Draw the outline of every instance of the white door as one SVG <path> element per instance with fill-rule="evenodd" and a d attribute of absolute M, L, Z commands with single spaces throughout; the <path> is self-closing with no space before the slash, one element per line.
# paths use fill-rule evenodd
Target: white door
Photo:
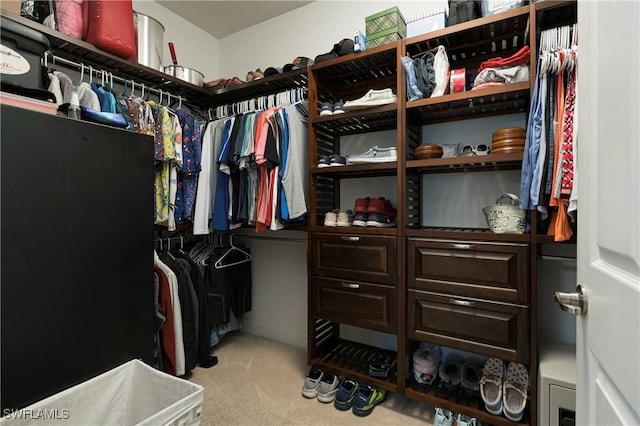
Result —
<path fill-rule="evenodd" d="M 640 29 L 640 1 L 582 1 L 578 3 L 579 41 L 578 94 L 578 152 L 579 176 L 578 261 L 577 282 L 584 287 L 588 303 L 586 315 L 577 317 L 577 425 L 640 425 L 640 123 Z"/>

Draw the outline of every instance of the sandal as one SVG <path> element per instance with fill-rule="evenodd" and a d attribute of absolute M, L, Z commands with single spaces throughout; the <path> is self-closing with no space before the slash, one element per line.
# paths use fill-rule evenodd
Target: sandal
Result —
<path fill-rule="evenodd" d="M 486 411 L 494 415 L 498 415 L 502 414 L 502 388 L 505 371 L 504 362 L 497 358 L 489 358 L 486 362 L 483 368 L 483 375 L 480 381 L 480 388 L 481 396 L 485 404 Z"/>
<path fill-rule="evenodd" d="M 522 419 L 528 396 L 529 380 L 528 372 L 525 366 L 519 363 L 510 362 L 507 368 L 506 377 L 503 386 L 503 413 L 510 421 L 518 422 Z"/>

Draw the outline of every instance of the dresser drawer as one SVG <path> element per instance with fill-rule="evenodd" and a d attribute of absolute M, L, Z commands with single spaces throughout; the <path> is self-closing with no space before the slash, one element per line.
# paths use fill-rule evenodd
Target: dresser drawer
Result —
<path fill-rule="evenodd" d="M 528 307 L 502 303 L 496 303 L 412 290 L 408 290 L 408 307 L 407 330 L 409 337 L 417 340 L 426 341 L 453 348 L 499 358 L 504 360 L 528 363 L 529 357 L 529 343 L 528 339 L 529 317 Z"/>
<path fill-rule="evenodd" d="M 364 236 L 325 234 L 313 234 L 312 273 L 315 275 L 333 277 L 361 281 L 395 285 L 397 273 L 396 268 L 396 238 L 388 236 Z"/>
<path fill-rule="evenodd" d="M 528 266 L 529 256 L 528 244 L 518 243 L 508 243 L 421 239 L 409 239 L 407 251 L 408 259 L 408 287 L 416 289 L 486 299 L 527 303 L 529 296 L 529 270 Z"/>
<path fill-rule="evenodd" d="M 312 314 L 321 318 L 341 323 L 391 333 L 396 333 L 396 288 L 391 286 L 323 278 L 311 277 Z"/>

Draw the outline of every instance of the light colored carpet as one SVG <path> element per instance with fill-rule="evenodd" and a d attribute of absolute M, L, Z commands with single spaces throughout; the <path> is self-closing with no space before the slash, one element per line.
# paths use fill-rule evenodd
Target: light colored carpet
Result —
<path fill-rule="evenodd" d="M 208 369 L 196 367 L 190 380 L 204 387 L 204 398 L 202 414 L 202 425 L 351 425 L 423 425 L 433 423 L 434 406 L 391 393 L 385 402 L 377 406 L 369 416 L 362 418 L 356 416 L 350 411 L 338 411 L 332 404 L 323 404 L 314 399 L 303 398 L 301 391 L 308 369 L 305 350 L 240 332 L 235 332 L 225 336 L 212 352 L 220 360 L 217 365 Z"/>

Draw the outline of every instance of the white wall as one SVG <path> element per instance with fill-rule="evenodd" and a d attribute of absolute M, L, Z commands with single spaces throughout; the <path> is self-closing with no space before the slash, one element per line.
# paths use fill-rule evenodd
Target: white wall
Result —
<path fill-rule="evenodd" d="M 344 38 L 353 38 L 356 29 L 365 32 L 365 17 L 397 5 L 406 19 L 418 13 L 446 5 L 446 0 L 416 1 L 349 1 L 320 0 L 221 39 L 220 54 L 221 61 L 220 68 L 221 76 L 237 76 L 244 80 L 248 71 L 258 68 L 281 67 L 300 55 L 314 59 L 317 55 L 329 52 L 335 43 Z M 264 7 L 268 7 L 268 2 L 264 1 Z"/>
<path fill-rule="evenodd" d="M 179 65 L 196 70 L 204 74 L 205 81 L 214 80 L 219 74 L 220 43 L 218 39 L 157 3 L 149 0 L 133 0 L 133 7 L 135 11 L 151 17 L 160 22 L 165 27 L 162 65 L 168 65 L 172 63 L 168 46 L 168 42 L 173 42 L 175 47 Z"/>

